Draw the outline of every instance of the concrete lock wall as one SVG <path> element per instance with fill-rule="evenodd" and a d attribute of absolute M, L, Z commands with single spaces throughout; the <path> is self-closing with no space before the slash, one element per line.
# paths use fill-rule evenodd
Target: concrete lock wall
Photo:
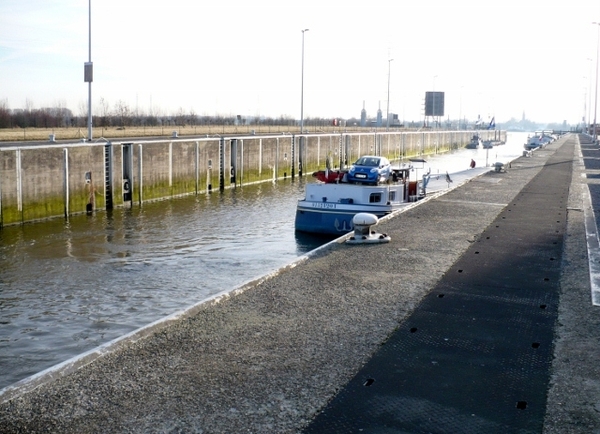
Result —
<path fill-rule="evenodd" d="M 446 152 L 463 147 L 470 141 L 474 131 L 427 131 L 423 132 L 381 132 L 296 135 L 287 134 L 258 136 L 186 138 L 105 143 L 48 144 L 0 149 L 0 225 L 10 225 L 57 217 L 61 217 L 113 207 L 141 205 L 145 202 L 239 186 L 246 184 L 299 176 L 307 177 L 330 162 L 330 168 L 339 168 L 350 164 L 362 155 L 370 154 L 383 155 L 394 161 Z M 506 131 L 479 131 L 482 139 L 506 140 Z"/>

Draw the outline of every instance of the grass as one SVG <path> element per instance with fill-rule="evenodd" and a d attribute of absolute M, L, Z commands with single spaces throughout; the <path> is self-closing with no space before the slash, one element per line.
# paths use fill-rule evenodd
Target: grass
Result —
<path fill-rule="evenodd" d="M 92 136 L 95 140 L 102 137 L 110 139 L 133 137 L 173 137 L 173 132 L 177 132 L 178 136 L 217 135 L 236 134 L 252 134 L 291 133 L 299 134 L 299 126 L 259 125 L 203 125 L 198 126 L 134 127 L 93 127 Z M 69 128 L 12 128 L 0 129 L 0 142 L 47 141 L 52 133 L 56 140 L 81 140 L 87 138 L 87 128 L 81 127 L 73 127 Z M 329 133 L 336 132 L 348 131 L 352 129 L 329 126 L 321 126 L 316 129 L 306 126 L 304 131 Z M 366 131 L 366 129 L 354 127 L 354 130 Z"/>

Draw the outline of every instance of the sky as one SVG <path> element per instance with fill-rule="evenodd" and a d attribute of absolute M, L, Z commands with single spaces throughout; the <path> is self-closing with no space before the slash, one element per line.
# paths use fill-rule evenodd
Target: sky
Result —
<path fill-rule="evenodd" d="M 497 123 L 524 116 L 535 122 L 567 122 L 573 125 L 594 117 L 600 24 L 600 0 L 571 0 L 565 3 L 536 0 L 473 1 L 469 0 L 382 0 L 374 3 L 331 0 L 221 0 L 217 2 L 194 2 L 187 0 L 90 0 L 71 0 L 1 0 L 0 5 L 0 103 L 11 109 L 65 106 L 80 116 L 87 116 L 88 84 L 84 82 L 84 62 L 93 61 L 92 105 L 94 116 L 123 102 L 134 112 L 161 114 L 192 113 L 199 115 L 285 116 L 299 119 L 302 106 L 304 118 L 359 118 L 363 105 L 371 119 L 379 109 L 387 113 L 389 88 L 389 110 L 405 122 L 422 120 L 425 91 L 445 92 L 445 118 L 474 120 L 479 116 L 485 120 L 495 117 Z"/>

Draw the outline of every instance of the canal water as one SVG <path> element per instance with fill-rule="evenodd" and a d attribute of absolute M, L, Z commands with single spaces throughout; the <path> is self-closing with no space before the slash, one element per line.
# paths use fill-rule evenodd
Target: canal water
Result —
<path fill-rule="evenodd" d="M 67 221 L 60 219 L 0 229 L 0 389 L 223 291 L 227 291 L 282 267 L 331 239 L 294 233 L 295 202 L 303 196 L 304 182 L 312 182 L 312 177 L 301 180 L 297 178 L 246 186 L 221 192 L 144 204 L 143 208 L 135 207 L 72 217 Z M 433 174 L 466 170 L 472 157 L 478 166 L 490 165 L 497 161 L 507 162 L 521 155 L 527 133 L 509 133 L 507 144 L 490 149 L 462 150 L 428 159 Z"/>

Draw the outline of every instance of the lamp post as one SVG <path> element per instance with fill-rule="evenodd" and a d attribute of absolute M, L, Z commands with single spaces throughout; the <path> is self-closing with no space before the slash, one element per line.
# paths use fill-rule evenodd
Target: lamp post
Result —
<path fill-rule="evenodd" d="M 598 67 L 600 52 L 600 22 L 591 23 L 598 26 L 597 54 L 596 61 L 597 59 L 596 70 L 595 96 L 594 113 L 594 124 L 593 128 L 594 128 L 593 136 L 594 144 L 597 140 L 597 123 L 596 125 L 597 118 L 597 111 L 598 89 Z"/>
<path fill-rule="evenodd" d="M 465 86 L 460 86 L 459 106 L 458 130 L 460 131 L 461 129 L 461 125 L 462 109 L 462 97 L 463 87 Z"/>
<path fill-rule="evenodd" d="M 301 111 L 300 118 L 301 116 L 300 123 L 300 133 L 303 133 L 303 122 L 304 124 L 303 116 L 303 103 L 304 81 L 304 38 L 305 32 L 309 31 L 309 29 L 303 29 L 302 32 L 302 60 L 301 81 Z"/>
<path fill-rule="evenodd" d="M 432 104 L 432 114 L 434 125 L 434 129 L 436 129 L 437 125 L 435 114 L 436 114 L 436 106 L 435 101 L 436 97 L 435 88 L 435 83 L 437 76 L 438 75 L 434 75 L 433 77 L 433 81 Z"/>
<path fill-rule="evenodd" d="M 583 98 L 583 111 L 582 122 L 583 126 L 582 131 L 584 134 L 587 130 L 586 125 L 587 127 L 587 109 L 588 111 L 587 102 L 588 94 L 589 90 L 584 85 Z M 582 77 L 584 80 L 588 79 L 587 75 Z"/>
<path fill-rule="evenodd" d="M 589 62 L 589 76 L 588 97 L 588 101 L 589 101 L 587 109 L 588 111 L 586 121 L 586 125 L 585 132 L 589 133 L 590 132 L 590 128 L 589 126 L 591 122 L 591 109 L 592 87 L 592 63 L 593 59 L 591 58 L 586 58 Z"/>
<path fill-rule="evenodd" d="M 389 115 L 390 92 L 390 77 L 391 61 L 393 61 L 393 59 L 389 59 L 388 62 L 388 76 L 387 97 L 387 109 L 386 116 L 387 120 L 386 125 L 386 131 L 389 131 L 390 122 Z"/>
<path fill-rule="evenodd" d="M 93 70 L 93 64 L 91 58 L 91 0 L 89 0 L 89 18 L 88 16 L 89 24 L 89 57 L 88 61 L 84 65 L 84 81 L 88 83 L 88 141 L 92 141 L 92 92 Z"/>

